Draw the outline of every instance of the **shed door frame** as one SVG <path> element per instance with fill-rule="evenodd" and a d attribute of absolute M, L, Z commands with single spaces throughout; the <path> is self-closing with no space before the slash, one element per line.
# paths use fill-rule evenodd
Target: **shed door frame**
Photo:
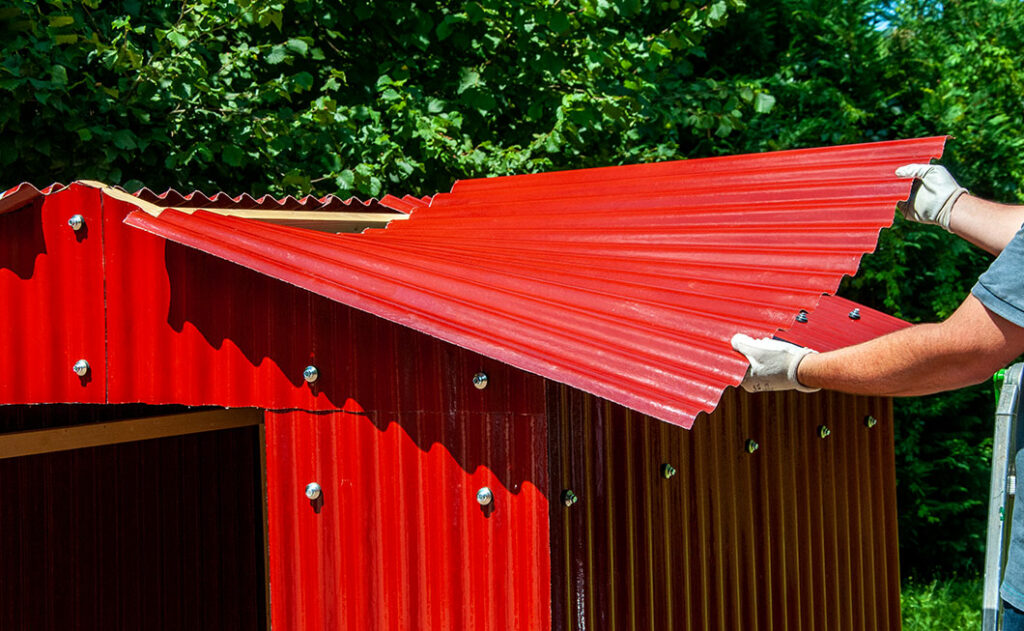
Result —
<path fill-rule="evenodd" d="M 155 439 L 221 430 L 258 426 L 259 441 L 260 483 L 264 566 L 265 616 L 268 631 L 270 627 L 270 604 L 267 511 L 266 444 L 263 408 L 223 408 L 177 414 L 156 416 L 6 433 L 0 433 L 0 460 L 5 459 Z"/>

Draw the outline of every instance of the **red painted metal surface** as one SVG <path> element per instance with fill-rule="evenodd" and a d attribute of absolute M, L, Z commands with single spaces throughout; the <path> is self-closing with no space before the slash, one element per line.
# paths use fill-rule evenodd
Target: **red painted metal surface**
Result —
<path fill-rule="evenodd" d="M 430 206 L 413 209 L 410 219 L 359 235 L 329 235 L 196 211 L 192 216 L 166 209 L 158 218 L 136 211 L 126 223 L 543 376 L 565 383 L 670 422 L 689 428 L 698 412 L 713 410 L 724 388 L 739 382 L 747 362 L 730 348 L 729 339 L 739 331 L 759 338 L 791 325 L 798 310 L 814 311 L 822 293 L 834 292 L 844 274 L 854 274 L 861 256 L 874 248 L 879 229 L 891 223 L 895 203 L 909 194 L 910 181 L 893 176 L 896 166 L 940 156 L 945 138 L 925 139 L 458 182 L 450 194 L 434 196 Z"/>
<path fill-rule="evenodd" d="M 595 244 L 583 244 L 575 256 L 567 242 L 551 254 L 541 245 L 495 237 L 478 245 L 456 234 L 450 267 L 441 267 L 441 246 L 391 230 L 339 241 L 355 253 L 337 250 L 338 238 L 198 213 L 175 228 L 183 234 L 209 223 L 195 238 L 225 237 L 226 246 L 252 260 L 255 271 L 124 225 L 133 205 L 104 196 L 78 183 L 48 197 L 35 196 L 20 211 L 0 214 L 0 297 L 26 308 L 5 310 L 0 342 L 0 403 L 39 403 L 69 401 L 168 403 L 267 407 L 267 468 L 272 606 L 276 629 L 386 628 L 549 629 L 554 593 L 557 629 L 568 607 L 594 628 L 629 611 L 634 621 L 662 614 L 627 608 L 613 587 L 622 556 L 609 574 L 561 574 L 567 558 L 556 539 L 553 586 L 549 519 L 563 529 L 556 494 L 568 476 L 590 476 L 583 506 L 597 497 L 612 497 L 599 514 L 612 530 L 605 548 L 600 529 L 574 540 L 588 556 L 635 553 L 639 540 L 660 556 L 664 542 L 640 519 L 619 523 L 619 511 L 646 497 L 606 475 L 637 470 L 637 460 L 617 460 L 603 472 L 579 455 L 548 462 L 549 416 L 556 413 L 543 380 L 497 360 L 460 349 L 305 290 L 311 277 L 329 287 L 338 282 L 334 258 L 343 255 L 352 267 L 342 279 L 354 297 L 393 306 L 396 319 L 423 316 L 401 305 L 437 308 L 435 321 L 545 350 L 546 336 L 518 339 L 515 335 L 541 329 L 505 303 L 447 302 L 463 288 L 474 299 L 485 283 L 508 277 L 540 305 L 538 287 L 546 287 L 554 304 L 568 296 L 620 295 L 616 286 L 668 296 L 706 297 L 719 317 L 700 320 L 719 325 L 769 318 L 768 296 L 817 296 L 816 284 L 835 274 L 806 264 L 791 270 L 761 270 L 751 282 L 736 280 L 740 270 L 708 258 L 707 264 L 618 255 L 621 245 L 608 245 L 608 258 L 587 254 Z M 793 539 L 797 560 L 769 571 L 785 573 L 757 603 L 792 597 L 813 605 L 817 621 L 835 589 L 803 595 L 837 558 L 827 549 L 841 538 L 810 539 L 816 547 L 804 557 Z M 689 433 L 647 420 L 633 428 L 634 414 L 610 403 L 584 396 L 569 414 L 621 416 L 605 443 L 636 455 L 635 432 L 675 432 L 688 441 Z M 704 574 L 680 580 L 716 603 L 727 587 L 734 595 L 750 586 L 710 569 L 728 554 L 732 568 L 753 552 L 747 547 L 717 549 L 720 557 L 700 557 Z M 830 409 L 776 403 L 764 408 L 765 444 L 790 440 L 787 434 Z M 812 509 L 787 495 L 795 470 L 779 464 L 763 487 L 762 511 L 774 493 L 802 511 Z M 726 526 L 732 512 L 701 523 L 704 534 L 687 544 L 698 548 L 725 533 L 745 541 L 747 522 Z M 736 489 L 708 478 L 693 487 L 705 494 L 682 497 L 707 508 Z M 69 364 L 82 353 L 91 358 L 93 380 L 82 385 Z M 310 480 L 325 488 L 324 503 L 317 514 L 301 492 Z M 686 288 L 674 274 L 681 267 L 716 280 Z M 808 526 L 846 527 L 834 505 L 828 520 L 807 512 Z M 892 571 L 878 561 L 864 561 L 863 585 Z M 494 510 L 481 511 L 474 493 L 486 483 L 495 492 Z M 741 415 L 736 427 L 707 421 L 701 436 L 746 429 Z M 288 239 L 293 249 L 261 253 L 268 235 Z M 88 231 L 77 235 L 66 224 L 71 213 L 83 213 Z M 724 443 L 701 443 L 690 453 L 696 463 Z M 631 592 L 654 602 L 634 570 L 630 569 Z M 485 391 L 472 388 L 472 375 L 481 369 L 491 377 Z M 316 364 L 321 378 L 311 386 L 302 380 L 302 368 Z M 275 280 L 276 270 L 294 271 L 297 286 Z M 600 320 L 570 309 L 575 327 Z M 688 607 L 687 593 L 671 595 L 677 613 Z M 359 295 L 358 288 L 393 288 L 394 294 Z M 182 214 L 167 210 L 157 222 L 164 229 Z M 645 335 L 667 332 L 668 323 L 648 323 Z M 626 325 L 640 304 L 634 301 L 621 307 Z M 872 471 L 847 459 L 836 471 Z M 292 270 L 285 253 L 312 264 Z M 468 279 L 479 253 L 482 276 Z M 574 261 L 577 269 L 565 277 L 555 274 Z M 473 309 L 491 304 L 491 321 Z M 753 404 L 740 394 L 729 409 Z M 551 270 L 552 276 L 540 284 L 535 270 Z M 678 315 L 700 316 L 688 302 Z M 777 415 L 789 415 L 789 425 L 772 425 Z M 633 248 L 650 254 L 659 250 L 639 243 Z M 602 349 L 580 343 L 580 353 Z M 412 217 L 434 210 L 420 205 Z M 825 307 L 810 314 L 814 326 Z M 230 240 L 221 230 L 239 227 Z M 506 259 L 486 258 L 492 248 Z M 412 244 L 428 253 L 418 260 Z M 891 614 L 890 599 L 879 616 Z"/>
<path fill-rule="evenodd" d="M 102 244 L 100 235 L 101 215 L 99 191 L 74 185 L 57 196 L 45 197 L 38 195 L 27 201 L 32 206 L 0 215 L 0 295 L 4 304 L 0 340 L 0 402 L 6 404 L 52 402 L 105 402 L 105 351 Z M 90 367 L 89 373 L 79 378 L 71 368 L 80 359 L 88 360 Z M 84 216 L 85 226 L 76 233 L 68 224 L 68 219 L 75 213 Z"/>
<path fill-rule="evenodd" d="M 0 270 L 0 295 L 48 308 L 23 315 L 14 309 L 6 311 L 10 341 L 0 345 L 0 366 L 4 366 L 2 402 L 44 403 L 78 399 L 58 378 L 75 378 L 64 359 L 52 370 L 45 357 L 69 354 L 59 326 L 99 349 L 93 372 L 96 401 L 263 407 L 272 410 L 268 422 L 268 514 L 275 628 L 417 628 L 544 629 L 550 625 L 550 576 L 547 485 L 547 441 L 543 380 L 234 264 L 125 226 L 122 220 L 133 207 L 77 183 L 59 194 L 36 200 L 41 205 L 0 216 L 9 228 L 0 232 L 1 250 L 14 261 Z M 83 212 L 90 233 L 82 242 L 60 238 L 70 211 Z M 313 475 L 327 489 L 322 513 L 311 513 L 302 491 Z M 485 514 L 475 502 L 476 490 L 486 483 L 496 495 L 494 510 Z M 491 377 L 486 390 L 473 388 L 473 375 L 482 369 Z M 321 377 L 312 385 L 303 381 L 302 370 L 316 364 Z M 52 274 L 50 260 L 65 261 L 74 274 Z M 27 248 L 35 232 L 46 232 L 38 247 Z M 38 355 L 43 371 L 24 371 Z"/>
<path fill-rule="evenodd" d="M 571 488 L 579 499 L 571 508 L 552 502 L 552 586 L 553 628 L 568 630 L 809 630 L 887 631 L 900 628 L 900 586 L 891 400 L 824 392 L 808 395 L 790 392 L 750 395 L 736 389 L 727 389 L 717 410 L 688 432 L 559 384 L 548 384 L 552 495 Z M 666 480 L 661 465 L 672 464 L 677 474 Z M 748 454 L 746 441 L 755 440 L 759 449 Z M 832 433 L 821 439 L 818 425 L 826 425 Z M 873 427 L 864 422 L 869 414 L 879 421 Z"/>
<path fill-rule="evenodd" d="M 796 321 L 792 327 L 776 335 L 782 339 L 823 352 L 867 341 L 892 332 L 911 326 L 908 322 L 849 300 L 837 296 L 825 295 L 812 315 L 807 315 L 806 322 Z"/>
<path fill-rule="evenodd" d="M 63 185 L 56 183 L 44 188 L 40 189 L 28 183 L 22 183 L 5 191 L 0 194 L 0 214 L 15 210 L 39 198 L 63 188 Z"/>
<path fill-rule="evenodd" d="M 547 430 L 543 380 L 399 327 L 385 324 L 351 332 L 375 338 L 375 353 L 360 353 L 339 349 L 366 386 L 362 413 L 270 412 L 266 420 L 272 619 L 274 629 L 332 630 L 337 629 L 538 629 L 550 629 L 550 558 L 548 520 Z M 314 481 L 322 485 L 322 501 L 314 505 L 303 495 L 304 486 Z M 479 506 L 475 493 L 485 485 L 495 496 L 490 507 Z M 471 376 L 481 369 L 490 377 L 486 389 L 474 389 Z"/>

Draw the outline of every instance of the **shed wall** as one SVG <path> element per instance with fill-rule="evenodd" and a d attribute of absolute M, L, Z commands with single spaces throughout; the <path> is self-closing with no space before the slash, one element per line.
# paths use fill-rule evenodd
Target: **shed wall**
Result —
<path fill-rule="evenodd" d="M 897 532 L 891 400 L 826 393 L 807 395 L 788 393 L 751 395 L 728 389 L 718 409 L 687 432 L 562 385 L 549 384 L 547 393 L 552 442 L 552 497 L 569 488 L 580 498 L 571 508 L 552 501 L 553 629 L 686 629 L 836 629 L 851 630 L 900 628 Z M 667 480 L 661 475 L 662 463 L 672 464 L 679 473 Z M 752 455 L 744 448 L 750 438 L 760 446 Z M 832 433 L 821 439 L 818 426 L 824 424 Z M 871 414 L 879 423 L 870 429 L 864 421 Z"/>
<path fill-rule="evenodd" d="M 550 628 L 550 571 L 547 440 L 543 379 L 405 329 L 374 320 L 356 334 L 375 339 L 376 353 L 348 356 L 346 368 L 360 376 L 358 394 L 352 394 L 362 413 L 267 412 L 266 425 L 272 619 L 274 628 L 310 631 L 345 629 L 402 630 L 406 629 L 541 630 Z M 322 486 L 321 498 L 310 503 L 303 491 L 311 481 Z M 486 508 L 477 503 L 477 491 L 487 485 L 495 498 Z M 478 370 L 488 374 L 488 387 L 479 391 L 471 381 Z"/>

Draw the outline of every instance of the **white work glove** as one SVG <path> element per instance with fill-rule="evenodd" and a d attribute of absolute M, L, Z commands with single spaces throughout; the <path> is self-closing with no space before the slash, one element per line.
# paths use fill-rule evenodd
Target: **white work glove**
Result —
<path fill-rule="evenodd" d="M 946 169 L 940 165 L 922 164 L 912 164 L 898 167 L 895 172 L 897 177 L 916 177 L 909 200 L 896 204 L 906 219 L 927 224 L 938 225 L 951 232 L 950 223 L 951 211 L 959 196 L 969 191 L 959 185 Z"/>
<path fill-rule="evenodd" d="M 814 392 L 820 389 L 806 387 L 797 381 L 797 369 L 803 357 L 816 351 L 779 340 L 768 338 L 754 339 L 744 334 L 737 334 L 731 340 L 733 348 L 746 356 L 750 363 L 741 385 L 748 392 L 757 392 L 787 390 L 797 390 L 803 392 Z"/>

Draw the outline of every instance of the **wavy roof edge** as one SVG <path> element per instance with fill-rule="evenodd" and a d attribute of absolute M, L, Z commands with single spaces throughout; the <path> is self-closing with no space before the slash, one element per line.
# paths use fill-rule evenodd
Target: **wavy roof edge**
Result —
<path fill-rule="evenodd" d="M 415 197 L 408 194 L 401 197 L 388 194 L 381 197 L 364 200 L 356 197 L 343 198 L 332 195 L 319 197 L 308 195 L 298 198 L 291 195 L 279 198 L 269 195 L 254 197 L 246 193 L 234 195 L 219 191 L 209 195 L 199 191 L 182 193 L 174 189 L 169 189 L 159 194 L 146 187 L 131 193 L 118 185 L 110 188 L 157 206 L 179 208 L 203 208 L 229 210 L 291 211 L 314 212 L 358 212 L 408 214 L 418 208 L 428 206 L 433 196 Z M 38 198 L 63 190 L 66 186 L 57 182 L 45 187 L 38 187 L 28 182 L 22 182 L 0 194 L 0 213 L 9 212 L 27 204 Z M 108 186 L 98 182 L 82 180 L 74 181 L 101 188 Z"/>

